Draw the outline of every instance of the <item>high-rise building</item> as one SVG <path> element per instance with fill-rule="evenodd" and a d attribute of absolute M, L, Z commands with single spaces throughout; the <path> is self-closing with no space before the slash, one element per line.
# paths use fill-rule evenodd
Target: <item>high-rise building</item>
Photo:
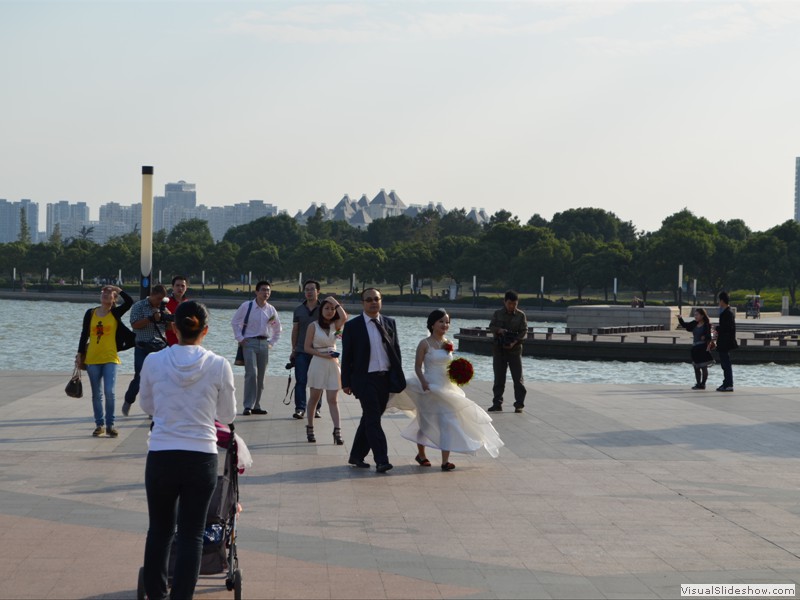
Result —
<path fill-rule="evenodd" d="M 24 210 L 31 242 L 35 243 L 38 242 L 38 222 L 39 210 L 38 203 L 33 202 L 29 199 L 23 199 L 18 202 L 10 202 L 4 199 L 0 199 L 0 243 L 14 242 L 19 239 L 21 220 L 21 211 Z"/>
<path fill-rule="evenodd" d="M 196 208 L 196 185 L 182 180 L 176 183 L 166 183 L 165 188 L 165 196 L 154 196 L 154 231 L 165 229 L 168 233 L 178 222 L 183 221 L 182 212 Z"/>
<path fill-rule="evenodd" d="M 795 220 L 800 222 L 800 157 L 796 157 L 795 185 L 795 194 L 794 198 L 795 210 Z"/>
<path fill-rule="evenodd" d="M 48 203 L 46 206 L 46 236 L 49 238 L 52 234 L 56 224 L 58 222 L 62 239 L 79 237 L 82 228 L 89 225 L 90 217 L 89 208 L 85 202 L 71 203 L 65 200 L 54 203 Z"/>

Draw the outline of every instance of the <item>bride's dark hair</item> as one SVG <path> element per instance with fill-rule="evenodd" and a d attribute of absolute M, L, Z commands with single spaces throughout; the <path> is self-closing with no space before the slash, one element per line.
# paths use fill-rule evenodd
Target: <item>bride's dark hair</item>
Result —
<path fill-rule="evenodd" d="M 438 308 L 429 314 L 427 321 L 427 329 L 432 333 L 433 325 L 447 315 L 447 313 L 443 308 Z"/>

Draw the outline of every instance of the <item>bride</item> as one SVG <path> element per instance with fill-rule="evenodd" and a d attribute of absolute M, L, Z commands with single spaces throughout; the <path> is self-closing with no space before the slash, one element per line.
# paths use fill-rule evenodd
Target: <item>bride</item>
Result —
<path fill-rule="evenodd" d="M 444 337 L 450 326 L 450 316 L 442 309 L 436 309 L 428 316 L 427 325 L 430 335 L 418 343 L 415 360 L 415 376 L 407 377 L 407 389 L 390 403 L 395 407 L 404 410 L 414 417 L 412 421 L 401 433 L 403 437 L 417 444 L 418 453 L 415 459 L 420 466 L 430 467 L 431 463 L 426 456 L 426 447 L 441 450 L 442 458 L 441 470 L 448 471 L 455 469 L 455 465 L 449 461 L 450 452 L 474 454 L 483 446 L 492 457 L 497 457 L 503 443 L 494 427 L 490 416 L 449 379 L 447 368 L 452 358 L 452 344 Z"/>

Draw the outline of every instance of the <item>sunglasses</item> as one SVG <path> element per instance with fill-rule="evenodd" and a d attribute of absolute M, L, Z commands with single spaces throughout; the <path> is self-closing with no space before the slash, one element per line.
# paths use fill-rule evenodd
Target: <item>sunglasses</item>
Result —
<path fill-rule="evenodd" d="M 381 301 L 381 297 L 365 297 L 363 300 L 363 302 L 368 303 L 375 302 L 379 302 Z"/>

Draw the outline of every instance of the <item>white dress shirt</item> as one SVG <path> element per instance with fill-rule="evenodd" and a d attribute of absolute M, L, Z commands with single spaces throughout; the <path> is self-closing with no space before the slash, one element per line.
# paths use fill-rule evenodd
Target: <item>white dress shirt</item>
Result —
<path fill-rule="evenodd" d="M 261 336 L 267 336 L 270 346 L 275 346 L 279 340 L 282 330 L 277 311 L 274 307 L 267 302 L 263 307 L 259 306 L 258 302 L 253 301 L 253 305 L 248 321 L 247 327 L 243 337 L 242 332 L 242 328 L 251 301 L 242 304 L 236 312 L 231 322 L 235 338 L 239 342 L 246 338 Z"/>
<path fill-rule="evenodd" d="M 390 367 L 390 360 L 379 329 L 376 324 L 371 321 L 372 317 L 369 317 L 364 311 L 363 316 L 364 317 L 370 342 L 370 356 L 368 372 L 389 371 Z M 376 317 L 382 323 L 380 315 Z"/>

